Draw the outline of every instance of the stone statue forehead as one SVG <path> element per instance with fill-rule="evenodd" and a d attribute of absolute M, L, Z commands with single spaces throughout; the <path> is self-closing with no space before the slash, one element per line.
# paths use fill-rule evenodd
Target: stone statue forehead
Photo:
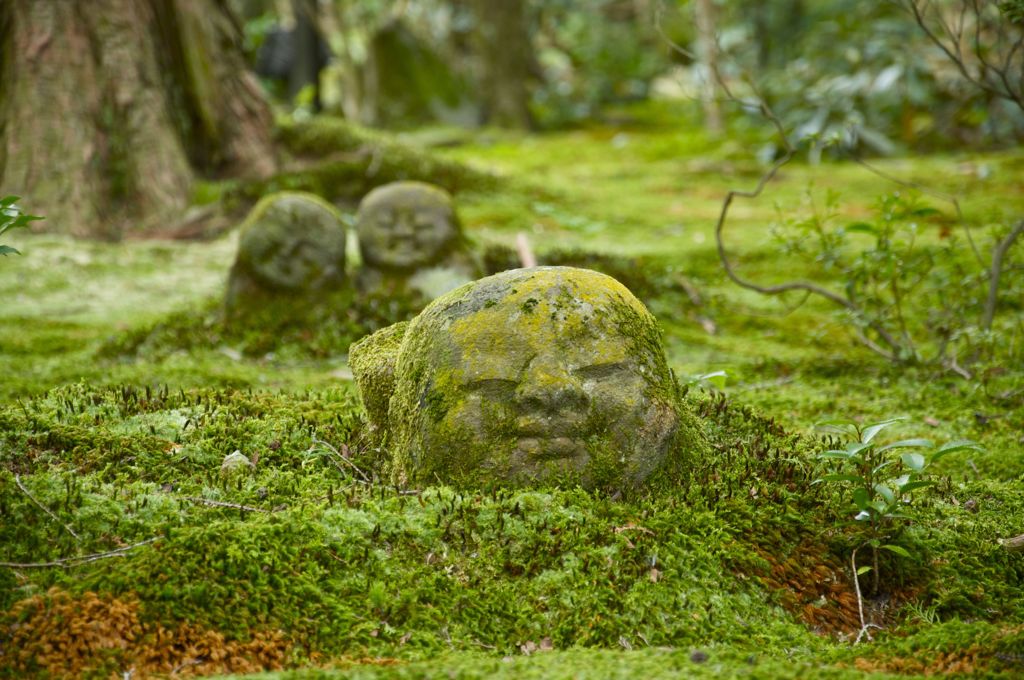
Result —
<path fill-rule="evenodd" d="M 427 210 L 434 209 L 453 214 L 452 201 L 450 194 L 441 188 L 427 183 L 414 181 L 400 181 L 391 183 L 375 188 L 366 195 L 360 205 L 360 212 L 367 212 L 381 210 L 392 210 L 401 208 Z"/>
<path fill-rule="evenodd" d="M 450 294 L 423 312 L 423 323 L 445 328 L 432 339 L 435 344 L 449 346 L 450 351 L 434 355 L 435 360 L 448 362 L 465 380 L 486 376 L 513 378 L 540 355 L 547 355 L 572 370 L 594 365 L 639 360 L 654 376 L 663 361 L 656 321 L 640 301 L 615 279 L 594 271 L 565 267 L 539 267 L 501 274 L 483 279 Z"/>

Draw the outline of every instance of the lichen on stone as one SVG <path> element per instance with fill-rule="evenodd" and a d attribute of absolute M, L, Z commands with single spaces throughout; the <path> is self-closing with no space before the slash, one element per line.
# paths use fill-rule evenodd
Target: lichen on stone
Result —
<path fill-rule="evenodd" d="M 664 356 L 656 319 L 628 290 L 612 278 L 592 271 L 565 267 L 540 267 L 508 271 L 467 284 L 437 299 L 407 325 L 353 348 L 359 385 L 373 422 L 383 417 L 383 392 L 393 390 L 388 405 L 386 430 L 393 457 L 393 477 L 397 483 L 447 483 L 471 487 L 554 483 L 618 491 L 639 487 L 656 469 L 685 467 L 688 457 L 703 455 L 707 449 L 701 425 L 680 398 Z M 393 374 L 393 385 L 373 376 Z"/>

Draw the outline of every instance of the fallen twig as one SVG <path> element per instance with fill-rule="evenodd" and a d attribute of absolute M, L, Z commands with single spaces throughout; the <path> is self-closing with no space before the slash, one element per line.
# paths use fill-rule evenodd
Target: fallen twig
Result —
<path fill-rule="evenodd" d="M 22 483 L 18 474 L 15 474 L 15 481 L 20 490 L 38 507 L 51 517 L 55 521 L 63 526 L 63 528 L 71 534 L 76 540 L 80 540 L 78 534 L 67 524 L 63 522 L 57 517 L 55 513 L 48 508 L 35 498 Z"/>
<path fill-rule="evenodd" d="M 202 504 L 214 507 L 220 507 L 236 509 L 249 512 L 254 512 L 266 513 L 271 512 L 265 509 L 233 503 L 213 500 L 200 497 L 194 497 L 188 496 L 183 499 L 192 502 Z"/>
<path fill-rule="evenodd" d="M 1013 552 L 1024 552 L 1024 534 L 1008 539 L 1004 539 L 1000 541 L 1001 545 L 1007 550 Z"/>
<path fill-rule="evenodd" d="M 163 536 L 157 536 L 128 546 L 105 552 L 82 556 L 69 557 L 42 563 L 22 563 L 0 562 L 0 567 L 17 568 L 42 568 L 67 565 L 74 566 L 106 558 L 120 555 L 141 546 L 149 544 L 159 540 Z"/>
<path fill-rule="evenodd" d="M 373 483 L 370 478 L 365 472 L 346 457 L 341 454 L 334 446 L 327 442 L 320 439 L 314 434 L 311 438 L 312 444 L 315 446 L 319 445 L 324 447 L 331 453 L 355 471 L 362 480 L 367 484 Z"/>
<path fill-rule="evenodd" d="M 530 245 L 527 235 L 523 232 L 518 232 L 516 236 L 516 248 L 520 263 L 523 268 L 529 268 L 537 266 L 537 262 Z"/>

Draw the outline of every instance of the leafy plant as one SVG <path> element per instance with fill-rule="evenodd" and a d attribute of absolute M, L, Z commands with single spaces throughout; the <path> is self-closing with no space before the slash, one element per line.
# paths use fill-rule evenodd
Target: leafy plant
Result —
<path fill-rule="evenodd" d="M 914 557 L 907 549 L 895 542 L 911 520 L 907 512 L 913 501 L 913 492 L 936 484 L 931 470 L 936 462 L 953 453 L 969 449 L 982 450 L 978 444 L 969 440 L 956 440 L 937 447 L 931 440 L 921 438 L 905 439 L 881 445 L 875 439 L 882 431 L 903 419 L 895 418 L 863 426 L 848 420 L 837 420 L 820 423 L 819 429 L 849 438 L 843 447 L 825 451 L 818 456 L 832 469 L 812 483 L 840 483 L 845 502 L 853 516 L 852 523 L 863 531 L 864 541 L 857 547 L 871 547 L 874 567 L 864 566 L 856 570 L 855 577 L 873 570 L 875 593 L 878 589 L 877 550 L 885 550 L 905 558 Z"/>
<path fill-rule="evenodd" d="M 942 366 L 970 379 L 974 367 L 989 359 L 1002 364 L 1014 360 L 1014 336 L 1019 333 L 1011 314 L 996 317 L 997 306 L 1013 307 L 1024 280 L 1012 266 L 1002 271 L 1002 244 L 993 248 L 993 265 L 986 261 L 978 244 L 982 241 L 968 229 L 953 231 L 957 219 L 928 205 L 913 191 L 900 190 L 880 197 L 873 220 L 845 223 L 840 220 L 838 194 L 829 190 L 822 205 L 808 192 L 809 215 L 776 221 L 771 230 L 782 251 L 812 264 L 813 278 L 838 282 L 834 288 L 806 282 L 754 287 L 761 292 L 777 293 L 787 290 L 807 290 L 837 303 L 837 310 L 860 343 L 894 363 Z M 1003 244 L 1011 237 L 1005 225 L 995 225 L 988 231 L 994 243 Z"/>
<path fill-rule="evenodd" d="M 7 196 L 0 199 L 0 236 L 11 229 L 18 228 L 25 228 L 30 222 L 44 219 L 40 217 L 24 214 L 15 202 L 20 198 L 16 196 Z M 17 254 L 21 254 L 14 248 L 6 245 L 0 244 L 0 255 Z"/>

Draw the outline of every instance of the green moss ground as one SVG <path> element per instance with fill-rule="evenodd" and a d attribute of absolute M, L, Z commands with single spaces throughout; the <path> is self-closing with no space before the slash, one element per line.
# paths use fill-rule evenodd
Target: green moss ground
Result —
<path fill-rule="evenodd" d="M 997 398 L 1007 385 L 1021 385 L 1021 367 L 1005 366 L 991 383 L 918 368 L 892 368 L 854 344 L 828 306 L 811 301 L 795 310 L 735 288 L 718 268 L 711 229 L 725 189 L 753 184 L 759 169 L 746 152 L 761 141 L 751 132 L 732 142 L 707 140 L 683 113 L 655 107 L 626 111 L 632 122 L 522 138 L 490 132 L 444 154 L 511 177 L 513 189 L 461 191 L 458 205 L 469 235 L 483 243 L 510 245 L 516 231 L 526 230 L 537 250 L 586 248 L 573 262 L 615 270 L 649 304 L 665 330 L 670 364 L 681 378 L 725 369 L 727 399 L 696 395 L 713 428 L 717 451 L 679 490 L 615 501 L 570 490 L 461 495 L 443 487 L 413 494 L 361 479 L 381 472 L 381 460 L 367 440 L 344 355 L 351 340 L 410 311 L 382 300 L 343 303 L 314 331 L 274 325 L 234 332 L 219 326 L 219 302 L 236 243 L 233 234 L 212 242 L 93 244 L 19 233 L 14 243 L 25 255 L 0 260 L 0 543 L 3 562 L 38 562 L 104 551 L 160 537 L 121 556 L 59 568 L 0 568 L 0 611 L 56 585 L 71 593 L 138 598 L 141 620 L 168 626 L 189 621 L 243 641 L 258 631 L 287 631 L 293 663 L 324 668 L 279 677 L 738 677 L 885 677 L 947 671 L 1014 678 L 1024 671 L 1024 558 L 1003 551 L 996 540 L 1024 532 L 1024 413 L 1019 402 Z M 942 484 L 916 501 L 913 523 L 900 539 L 918 558 L 888 557 L 880 566 L 891 600 L 875 642 L 851 647 L 850 537 L 831 489 L 815 485 L 813 422 L 840 415 L 867 422 L 907 415 L 891 437 L 973 438 L 986 448 L 944 460 Z M 792 164 L 760 200 L 739 202 L 728 232 L 745 273 L 774 277 L 781 268 L 763 228 L 782 210 L 798 209 L 808 184 L 839 189 L 844 213 L 862 219 L 890 185 L 855 164 Z M 880 161 L 886 171 L 959 194 L 968 223 L 978 226 L 1024 213 L 1024 152 Z M 256 462 L 248 473 L 221 475 L 221 460 L 237 449 Z M 97 675 L 124 670 L 115 654 L 91 667 Z M 14 475 L 57 519 L 45 514 L 19 486 Z M 827 572 L 836 591 L 814 589 Z M 13 621 L 3 614 L 0 640 Z"/>

